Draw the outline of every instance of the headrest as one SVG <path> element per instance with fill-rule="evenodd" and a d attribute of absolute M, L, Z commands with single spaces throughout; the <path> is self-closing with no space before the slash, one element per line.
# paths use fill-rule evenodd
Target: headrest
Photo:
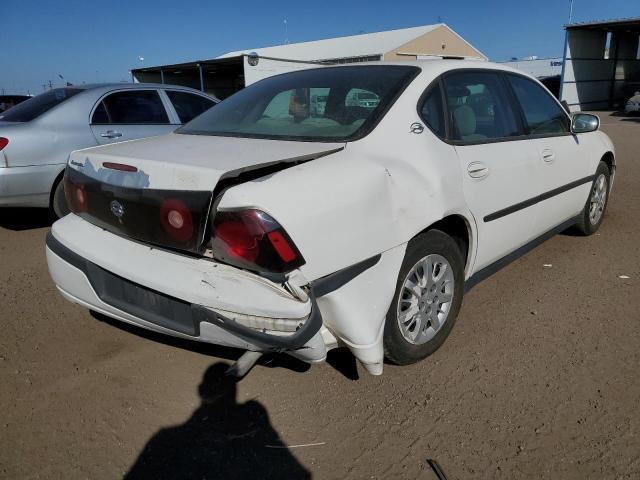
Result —
<path fill-rule="evenodd" d="M 476 133 L 476 116 L 474 110 L 470 107 L 466 105 L 461 105 L 453 111 L 454 120 L 457 127 L 459 133 L 462 138 Z"/>

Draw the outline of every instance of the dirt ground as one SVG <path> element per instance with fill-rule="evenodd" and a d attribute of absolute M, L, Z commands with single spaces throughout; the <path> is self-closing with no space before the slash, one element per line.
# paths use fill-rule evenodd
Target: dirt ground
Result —
<path fill-rule="evenodd" d="M 425 362 L 407 367 L 386 366 L 383 377 L 370 377 L 344 350 L 331 352 L 328 364 L 312 367 L 284 358 L 267 359 L 237 385 L 221 374 L 237 352 L 178 341 L 112 323 L 64 300 L 56 291 L 47 272 L 43 243 L 51 221 L 41 211 L 0 210 L 0 478 L 7 478 L 164 478 L 435 478 L 425 461 L 435 458 L 450 479 L 492 478 L 640 479 L 640 212 L 640 124 L 632 119 L 602 115 L 604 128 L 617 147 L 618 174 L 604 224 L 597 236 L 585 238 L 561 234 L 475 288 L 465 299 L 459 320 L 446 344 Z"/>

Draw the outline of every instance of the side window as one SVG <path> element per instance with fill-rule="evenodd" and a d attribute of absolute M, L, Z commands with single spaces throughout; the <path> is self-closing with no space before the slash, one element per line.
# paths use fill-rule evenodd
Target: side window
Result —
<path fill-rule="evenodd" d="M 558 103 L 539 85 L 530 79 L 520 76 L 512 75 L 508 75 L 509 81 L 521 107 L 526 121 L 527 133 L 530 135 L 538 135 L 561 134 L 569 132 L 569 121 L 566 114 Z"/>
<path fill-rule="evenodd" d="M 372 92 L 361 89 L 355 88 L 350 90 L 347 94 L 345 98 L 345 106 L 350 107 L 356 106 L 357 107 L 369 108 L 371 109 L 377 107 L 380 102 L 380 99 L 378 95 Z"/>
<path fill-rule="evenodd" d="M 163 104 L 157 91 L 153 90 L 128 90 L 110 94 L 103 101 L 106 112 L 110 120 L 110 124 L 168 124 L 169 120 Z"/>
<path fill-rule="evenodd" d="M 103 102 L 100 103 L 96 108 L 93 114 L 91 122 L 93 124 L 109 124 L 109 119 Z"/>
<path fill-rule="evenodd" d="M 436 86 L 431 88 L 424 100 L 420 108 L 420 115 L 423 120 L 433 132 L 441 138 L 445 138 L 445 121 L 440 84 L 438 83 Z"/>
<path fill-rule="evenodd" d="M 445 77 L 445 92 L 447 101 L 449 121 L 452 128 L 450 133 L 452 140 L 462 142 L 481 142 L 489 140 L 500 139 L 521 135 L 515 115 L 499 75 L 491 72 L 467 72 L 451 73 Z"/>
<path fill-rule="evenodd" d="M 214 101 L 205 97 L 185 92 L 166 90 L 166 92 L 177 113 L 181 123 L 186 123 L 210 108 L 215 105 Z"/>

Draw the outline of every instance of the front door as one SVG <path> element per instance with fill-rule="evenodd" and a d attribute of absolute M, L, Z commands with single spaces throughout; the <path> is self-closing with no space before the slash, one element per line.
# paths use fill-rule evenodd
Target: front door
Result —
<path fill-rule="evenodd" d="M 531 79 L 520 75 L 508 74 L 507 78 L 520 107 L 526 132 L 530 139 L 530 145 L 538 159 L 542 191 L 539 201 L 536 230 L 541 234 L 576 216 L 583 208 L 588 196 L 594 172 L 591 170 L 590 153 L 585 145 L 581 144 L 579 137 L 570 134 L 570 118 L 558 102 L 540 85 Z"/>

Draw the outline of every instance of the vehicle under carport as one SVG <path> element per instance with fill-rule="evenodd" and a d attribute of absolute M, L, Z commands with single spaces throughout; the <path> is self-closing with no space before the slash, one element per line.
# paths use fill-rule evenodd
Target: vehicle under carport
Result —
<path fill-rule="evenodd" d="M 640 89 L 640 17 L 566 25 L 566 34 L 564 60 L 561 83 L 560 98 L 567 102 L 572 111 L 585 110 L 621 110 L 630 96 Z"/>

